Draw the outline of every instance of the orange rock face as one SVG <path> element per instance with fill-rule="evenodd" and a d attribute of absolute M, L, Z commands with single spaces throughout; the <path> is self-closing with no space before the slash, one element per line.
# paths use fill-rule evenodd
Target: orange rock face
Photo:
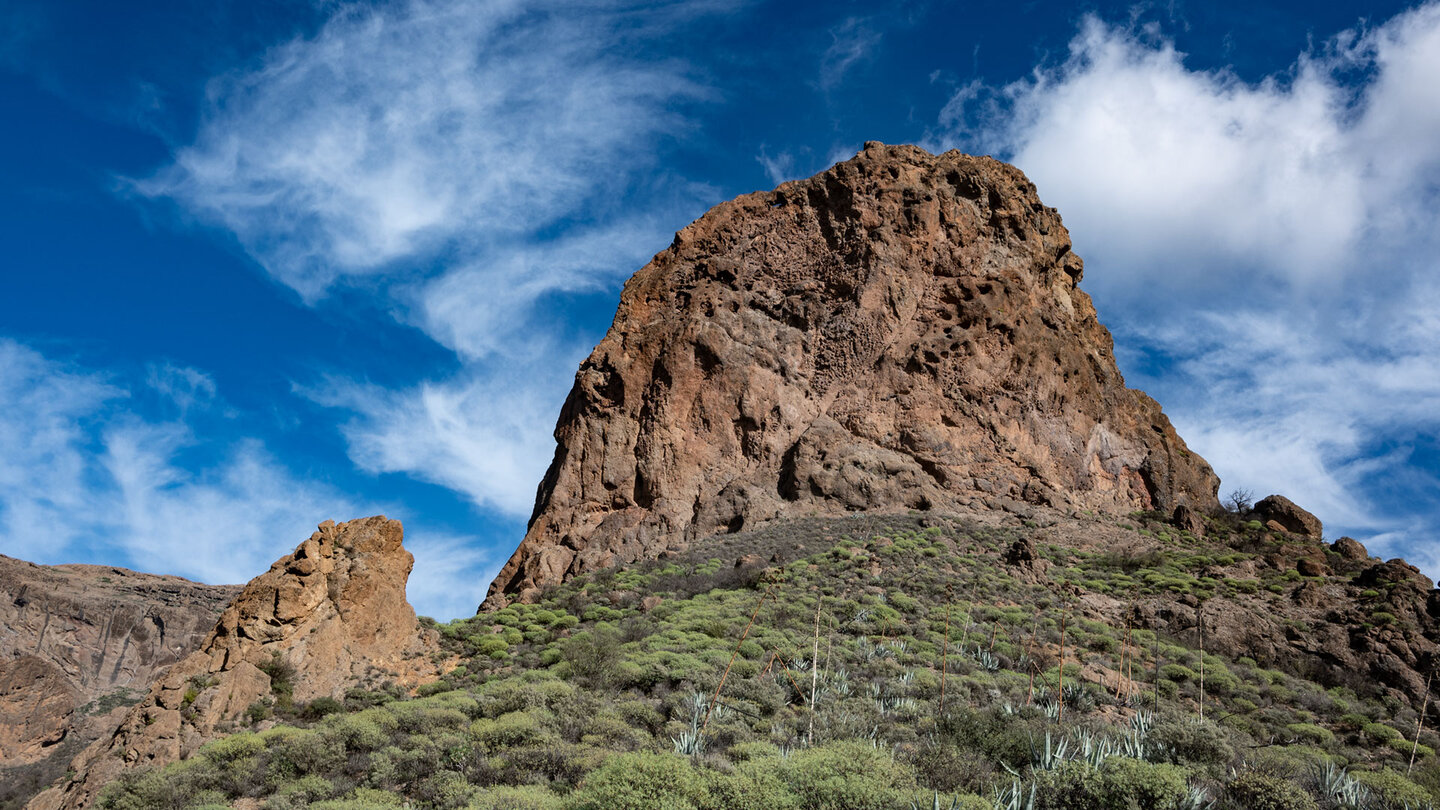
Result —
<path fill-rule="evenodd" d="M 1113 358 L 1112 339 L 1078 285 L 1083 268 L 1057 213 L 1041 203 L 1032 184 L 1017 169 L 991 159 L 871 143 L 856 157 L 816 177 L 725 202 L 688 227 L 626 284 L 612 328 L 580 369 L 556 427 L 557 453 L 542 484 L 526 537 L 490 589 L 489 605 L 536 595 L 538 589 L 579 573 L 642 558 L 779 517 L 867 510 L 966 510 L 1004 499 L 1112 513 L 1215 506 L 1218 481 L 1207 462 L 1187 449 L 1153 399 L 1126 387 Z"/>
<path fill-rule="evenodd" d="M 249 706 L 272 696 L 276 659 L 289 667 L 295 701 L 308 701 L 318 697 L 339 697 L 352 686 L 375 686 L 387 680 L 411 687 L 439 674 L 431 655 L 439 648 L 436 633 L 421 628 L 404 592 L 414 559 L 403 547 L 400 522 L 373 517 L 337 524 L 327 521 L 305 543 L 246 585 L 197 650 L 167 671 L 129 712 L 111 737 L 97 741 L 74 760 L 75 779 L 32 800 L 30 808 L 76 808 L 91 805 L 101 788 L 126 768 L 169 763 L 187 755 L 213 736 L 235 728 Z"/>

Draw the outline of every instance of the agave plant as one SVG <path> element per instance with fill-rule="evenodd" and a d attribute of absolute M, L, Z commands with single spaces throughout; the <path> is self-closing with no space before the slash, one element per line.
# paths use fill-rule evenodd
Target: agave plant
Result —
<path fill-rule="evenodd" d="M 981 668 L 989 672 L 995 672 L 1001 669 L 1001 663 L 998 657 L 988 650 L 977 646 L 973 655 L 971 656 Z"/>
<path fill-rule="evenodd" d="M 1070 751 L 1070 742 L 1068 738 L 1054 735 L 1047 729 L 1044 736 L 1043 748 L 1038 745 L 1033 745 L 1031 752 L 1031 763 L 1034 770 L 1050 771 L 1058 768 L 1068 760 Z"/>
<path fill-rule="evenodd" d="M 1334 802 L 1339 807 L 1348 810 L 1365 810 L 1374 804 L 1373 796 L 1367 788 L 1351 776 L 1345 768 L 1336 766 L 1333 762 L 1326 762 L 1313 768 L 1312 773 L 1320 794 Z"/>
<path fill-rule="evenodd" d="M 958 797 L 952 797 L 948 804 L 943 804 L 939 793 L 935 791 L 931 804 L 923 807 L 917 802 L 911 802 L 910 805 L 911 810 L 924 810 L 928 807 L 931 810 L 957 810 L 960 806 Z"/>
<path fill-rule="evenodd" d="M 997 789 L 993 800 L 994 810 L 1034 810 L 1036 806 L 1036 785 L 1032 782 L 1027 793 L 1025 784 L 1018 779 L 1014 779 L 1010 785 L 1002 789 Z"/>
<path fill-rule="evenodd" d="M 1202 786 L 1190 785 L 1185 796 L 1180 799 L 1176 806 L 1178 810 L 1210 810 L 1216 806 L 1216 800 L 1210 798 L 1209 794 Z"/>

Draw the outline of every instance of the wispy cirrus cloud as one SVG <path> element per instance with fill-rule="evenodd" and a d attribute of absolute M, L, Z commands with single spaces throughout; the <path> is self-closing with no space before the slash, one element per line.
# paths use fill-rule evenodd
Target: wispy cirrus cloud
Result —
<path fill-rule="evenodd" d="M 189 210 L 230 230 L 266 270 L 313 302 L 341 277 L 422 271 L 417 259 L 479 254 L 535 233 L 562 218 L 594 215 L 634 177 L 624 167 L 648 163 L 648 147 L 658 135 L 681 125 L 670 104 L 703 94 L 678 63 L 614 57 L 637 22 L 623 2 L 560 2 L 542 11 L 520 2 L 474 3 L 415 0 L 376 8 L 346 6 L 312 38 L 295 39 L 272 50 L 258 66 L 216 78 L 209 87 L 209 106 L 194 142 L 176 151 L 172 166 L 134 185 L 143 194 L 173 198 Z"/>
<path fill-rule="evenodd" d="M 689 129 L 682 110 L 710 96 L 681 59 L 657 55 L 665 38 L 731 6 L 710 2 L 675 3 L 659 8 L 616 0 L 569 0 L 538 8 L 531 4 L 414 0 L 375 8 L 346 7 L 315 35 L 276 47 L 260 64 L 213 81 L 209 109 L 194 142 L 176 151 L 173 164 L 134 187 L 146 195 L 173 199 L 186 210 L 233 233 L 265 270 L 314 304 L 337 284 L 366 285 L 380 306 L 456 353 L 461 368 L 396 391 L 336 377 L 296 386 L 307 397 L 351 413 L 343 431 L 354 463 L 370 473 L 399 472 L 457 490 L 479 506 L 513 517 L 526 515 L 551 452 L 553 420 L 573 377 L 574 363 L 598 336 L 574 331 L 576 297 L 610 289 L 668 242 L 672 233 L 712 201 L 713 191 L 656 172 L 666 140 Z"/>
<path fill-rule="evenodd" d="M 1428 78 L 1440 70 L 1440 4 L 1429 2 L 1381 24 L 1339 33 L 1314 52 L 1299 55 L 1288 73 L 1249 83 L 1225 70 L 1194 70 L 1157 30 L 1116 28 L 1091 17 L 1083 22 L 1064 61 L 1002 88 L 973 84 L 958 92 L 944 110 L 931 144 L 994 152 L 1015 161 L 1036 183 L 1045 201 L 1060 208 L 1091 271 L 1085 281 L 1117 335 L 1132 379 L 1165 403 L 1184 435 L 1217 466 L 1228 486 L 1286 492 L 1318 512 L 1334 530 L 1365 533 L 1387 552 L 1403 551 L 1440 572 L 1440 558 L 1422 542 L 1440 519 L 1440 500 L 1424 482 L 1440 472 L 1435 440 L 1440 433 L 1440 326 L 1432 307 L 1440 282 L 1440 88 Z"/>

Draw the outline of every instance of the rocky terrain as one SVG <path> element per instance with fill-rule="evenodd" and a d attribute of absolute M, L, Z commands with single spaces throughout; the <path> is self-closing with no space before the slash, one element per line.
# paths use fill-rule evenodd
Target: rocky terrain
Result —
<path fill-rule="evenodd" d="M 991 159 L 875 144 L 823 174 L 716 206 L 627 283 L 611 330 L 582 366 L 556 426 L 557 449 L 525 536 L 476 616 L 442 625 L 417 620 L 404 595 L 411 564 L 399 523 L 380 517 L 329 524 L 243 589 L 193 651 L 168 669 L 32 808 L 433 808 L 437 810 L 613 810 L 617 808 L 859 810 L 915 808 L 1409 810 L 1440 800 L 1440 719 L 1432 676 L 1440 662 L 1440 590 L 1404 560 L 1377 560 L 1354 538 L 1328 538 L 1318 517 L 1282 495 L 1218 503 L 1216 477 L 1148 396 L 1125 387 L 1060 220 L 1019 171 Z M 26 696 L 41 714 L 73 701 L 70 691 L 35 689 Z M 12 665 L 15 684 L 41 671 L 29 659 Z M 16 735 L 39 733 L 15 714 Z"/>
<path fill-rule="evenodd" d="M 380 516 L 337 524 L 327 520 L 310 538 L 246 586 L 220 616 L 197 650 L 179 661 L 150 686 L 144 699 L 128 710 L 117 729 L 82 752 L 71 765 L 73 776 L 66 784 L 35 797 L 29 808 L 71 808 L 89 806 L 101 787 L 129 768 L 164 765 L 188 755 L 209 739 L 237 727 L 242 719 L 268 713 L 277 701 L 294 703 L 343 697 L 347 688 L 391 683 L 409 687 L 437 676 L 435 632 L 422 630 L 404 594 L 414 558 L 403 548 L 401 523 Z"/>
<path fill-rule="evenodd" d="M 654 556 L 718 532 L 733 532 L 781 517 L 866 511 L 990 509 L 1009 501 L 1120 514 L 1137 511 L 1215 508 L 1218 480 L 1205 460 L 1188 450 L 1154 400 L 1126 387 L 1113 358 L 1111 338 L 1079 284 L 1083 266 L 1056 211 L 1043 205 L 1023 173 L 994 159 L 871 143 L 859 155 L 817 176 L 721 204 L 691 225 L 626 284 L 610 331 L 580 368 L 555 430 L 558 446 L 524 539 L 492 587 L 489 604 L 497 606 L 579 573 Z"/>
<path fill-rule="evenodd" d="M 0 555 L 0 786 L 0 807 L 20 798 L 57 777 L 76 751 L 114 727 L 125 707 L 141 698 L 155 679 L 169 667 L 197 648 L 227 603 L 240 591 L 240 586 L 209 586 L 170 576 L 156 576 L 113 567 L 86 565 L 41 566 Z"/>

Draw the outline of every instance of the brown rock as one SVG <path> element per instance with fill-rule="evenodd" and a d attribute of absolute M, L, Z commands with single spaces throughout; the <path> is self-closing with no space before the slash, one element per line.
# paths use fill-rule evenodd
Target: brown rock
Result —
<path fill-rule="evenodd" d="M 782 517 L 862 511 L 963 510 L 974 496 L 1112 513 L 1215 506 L 1218 481 L 1207 463 L 1187 448 L 1153 399 L 1127 388 L 1114 362 L 1111 338 L 1078 285 L 1083 269 L 1057 213 L 1040 202 L 1033 186 L 1017 169 L 991 159 L 871 143 L 857 156 L 816 177 L 725 202 L 691 225 L 626 284 L 612 328 L 579 371 L 556 428 L 557 452 L 540 490 L 526 537 L 491 587 L 491 606 L 598 567 L 657 557 L 663 550 Z"/>
<path fill-rule="evenodd" d="M 206 741 L 233 727 L 250 705 L 272 695 L 273 661 L 278 660 L 293 668 L 293 696 L 297 702 L 342 695 L 349 686 L 376 686 L 385 679 L 412 686 L 439 675 L 430 657 L 438 650 L 438 635 L 420 627 L 404 593 L 414 558 L 403 548 L 401 523 L 379 516 L 338 524 L 328 521 L 294 551 L 245 586 L 198 649 L 171 668 L 127 714 L 112 737 L 97 741 L 73 760 L 74 780 L 39 795 L 27 806 L 33 809 L 89 807 L 102 787 L 128 767 L 164 765 L 188 755 Z"/>
<path fill-rule="evenodd" d="M 1272 531 L 1283 533 L 1288 531 L 1286 527 L 1274 519 L 1272 519 L 1265 522 L 1264 527 Z"/>
<path fill-rule="evenodd" d="M 1332 548 L 1343 558 L 1354 561 L 1364 561 L 1369 559 L 1368 551 L 1359 541 L 1347 536 L 1340 538 L 1332 544 Z"/>
<path fill-rule="evenodd" d="M 1296 564 L 1296 569 L 1302 576 L 1313 577 L 1324 577 L 1329 575 L 1329 569 L 1324 564 L 1313 559 L 1306 557 L 1298 560 Z"/>
<path fill-rule="evenodd" d="M 1381 586 L 1401 584 L 1407 585 L 1416 590 L 1427 591 L 1433 589 L 1434 585 L 1419 569 L 1401 559 L 1397 558 L 1385 562 L 1377 563 L 1363 570 L 1355 579 L 1356 584 L 1365 587 Z"/>
<path fill-rule="evenodd" d="M 1270 495 L 1255 504 L 1254 511 L 1262 522 L 1273 521 L 1279 526 L 1278 530 L 1304 535 L 1317 539 L 1323 537 L 1323 526 L 1320 520 L 1285 497 L 1278 495 Z"/>
<path fill-rule="evenodd" d="M 121 568 L 89 565 L 42 566 L 0 555 L 0 807 L 25 801 L 34 790 L 23 785 L 43 784 L 59 776 L 77 751 L 113 729 L 123 706 L 140 699 L 156 676 L 198 647 L 222 609 L 240 590 L 239 586 L 206 586 L 177 577 L 143 574 Z"/>
<path fill-rule="evenodd" d="M 655 595 L 649 595 L 641 599 L 640 604 L 641 612 L 648 613 L 661 605 L 663 601 L 662 597 Z"/>
<path fill-rule="evenodd" d="M 1174 508 L 1171 520 L 1172 524 L 1196 537 L 1203 537 L 1205 533 L 1205 522 L 1199 513 L 1186 504 L 1180 504 Z"/>

